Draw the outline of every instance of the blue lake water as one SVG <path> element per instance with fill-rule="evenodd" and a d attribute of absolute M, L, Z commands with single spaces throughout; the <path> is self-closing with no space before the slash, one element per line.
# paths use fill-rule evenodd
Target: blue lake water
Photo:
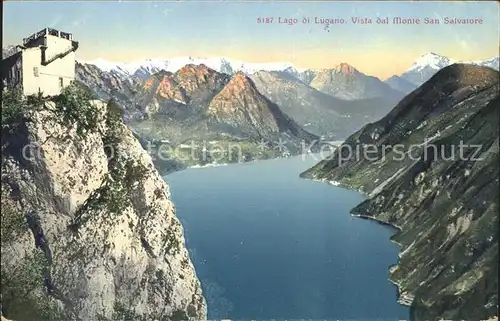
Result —
<path fill-rule="evenodd" d="M 396 302 L 397 289 L 387 279 L 389 265 L 396 263 L 398 247 L 388 240 L 394 231 L 375 222 L 352 217 L 348 211 L 364 199 L 358 192 L 299 178 L 299 174 L 316 163 L 318 159 L 298 157 L 279 159 L 217 167 L 184 170 L 166 176 L 177 211 L 177 215 L 183 224 L 187 245 L 207 300 L 209 319 L 258 320 L 281 319 L 405 320 L 409 318 L 409 310 Z"/>

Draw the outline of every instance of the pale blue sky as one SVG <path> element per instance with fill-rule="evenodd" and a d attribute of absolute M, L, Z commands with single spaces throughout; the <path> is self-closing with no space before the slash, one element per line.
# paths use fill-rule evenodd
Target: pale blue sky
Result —
<path fill-rule="evenodd" d="M 194 1 L 147 2 L 89 1 L 85 2 L 9 1 L 4 3 L 4 44 L 20 43 L 23 38 L 47 26 L 73 33 L 80 44 L 77 54 L 78 59 L 89 60 L 100 58 L 119 61 L 126 61 L 148 57 L 154 58 L 190 55 L 195 56 L 222 56 L 255 62 L 278 61 L 292 62 L 299 67 L 314 68 L 330 67 L 345 61 L 365 72 L 380 76 L 386 76 L 407 68 L 413 60 L 428 50 L 460 60 L 486 59 L 498 55 L 499 23 L 499 5 L 495 2 L 381 2 L 320 2 L 290 1 L 286 2 Z M 350 20 L 352 16 L 376 18 L 401 16 L 411 18 L 438 17 L 481 18 L 485 22 L 481 25 L 376 25 L 353 25 Z M 257 24 L 257 17 L 296 17 L 300 20 L 304 17 L 344 18 L 350 22 L 345 25 L 331 25 L 328 33 L 322 25 L 300 23 L 292 26 L 283 24 Z"/>

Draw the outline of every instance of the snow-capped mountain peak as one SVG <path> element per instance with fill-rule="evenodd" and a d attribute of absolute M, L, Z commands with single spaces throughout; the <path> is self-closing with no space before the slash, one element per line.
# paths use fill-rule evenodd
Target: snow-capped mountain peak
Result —
<path fill-rule="evenodd" d="M 218 57 L 204 58 L 187 56 L 189 57 L 176 57 L 168 59 L 153 59 L 149 58 L 128 62 L 113 62 L 102 59 L 98 59 L 90 61 L 81 61 L 83 63 L 96 65 L 100 69 L 104 71 L 113 72 L 125 76 L 129 76 L 133 75 L 141 77 L 146 77 L 154 73 L 162 70 L 175 72 L 187 64 L 194 64 L 196 65 L 203 64 L 210 68 L 222 73 L 232 74 L 238 71 L 241 71 L 247 74 L 252 74 L 260 70 L 273 71 L 283 71 L 300 73 L 304 70 L 297 68 L 290 63 L 284 62 L 260 63 L 254 63 L 230 59 L 223 57 Z"/>
<path fill-rule="evenodd" d="M 481 66 L 486 66 L 494 69 L 499 70 L 500 64 L 500 57 L 495 57 L 493 58 L 481 60 L 478 60 L 470 62 L 470 63 Z"/>
<path fill-rule="evenodd" d="M 97 66 L 97 67 L 103 71 L 109 72 L 118 67 L 118 63 L 113 62 L 102 58 L 97 58 L 97 59 L 90 61 L 78 61 L 81 63 L 93 65 Z"/>
<path fill-rule="evenodd" d="M 421 70 L 425 68 L 430 68 L 435 70 L 439 70 L 456 62 L 456 61 L 450 58 L 443 56 L 437 54 L 432 52 L 427 52 L 415 61 L 415 63 L 410 67 L 408 71 L 417 71 Z"/>
<path fill-rule="evenodd" d="M 498 70 L 499 68 L 499 56 L 488 59 L 469 61 L 455 60 L 432 52 L 428 52 L 417 59 L 409 69 L 398 77 L 402 78 L 416 86 L 419 86 L 429 79 L 440 70 L 455 63 L 460 63 L 471 64 L 489 67 Z M 401 79 L 396 79 L 394 78 L 387 81 L 396 87 L 400 86 Z"/>

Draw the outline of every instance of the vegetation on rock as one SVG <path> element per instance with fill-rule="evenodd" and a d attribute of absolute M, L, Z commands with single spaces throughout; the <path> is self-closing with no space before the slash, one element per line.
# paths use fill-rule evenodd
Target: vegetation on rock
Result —
<path fill-rule="evenodd" d="M 20 211 L 16 209 L 12 203 L 8 201 L 10 197 L 7 193 L 7 189 L 2 187 L 1 208 L 0 215 L 1 219 L 1 223 L 0 227 L 1 231 L 1 244 L 7 244 L 14 241 L 24 233 L 27 231 L 28 227 L 25 217 L 21 213 Z"/>
<path fill-rule="evenodd" d="M 69 127 L 76 125 L 77 134 L 83 137 L 88 133 L 97 130 L 99 110 L 92 101 L 93 97 L 87 90 L 73 83 L 62 90 L 61 94 L 53 98 L 56 105 L 56 111 L 63 124 Z"/>
<path fill-rule="evenodd" d="M 18 89 L 4 89 L 2 95 L 2 105 L 1 120 L 2 128 L 8 126 L 18 119 L 28 108 L 28 104 L 26 99 L 23 95 L 22 91 Z"/>
<path fill-rule="evenodd" d="M 48 265 L 44 252 L 37 248 L 33 244 L 33 248 L 26 249 L 21 265 L 15 269 L 7 268 L 3 264 L 1 271 L 1 314 L 15 319 L 20 321 L 25 320 L 38 320 L 42 321 L 57 320 L 64 320 L 63 315 L 55 303 L 54 299 L 47 295 L 44 283 L 45 281 L 44 274 Z M 6 191 L 9 189 L 6 185 L 2 185 L 1 212 L 1 247 L 11 247 L 24 236 L 32 237 L 25 217 L 14 205 Z"/>

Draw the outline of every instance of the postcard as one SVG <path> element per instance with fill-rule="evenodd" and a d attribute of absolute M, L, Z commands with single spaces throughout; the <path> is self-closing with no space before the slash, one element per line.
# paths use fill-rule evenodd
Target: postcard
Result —
<path fill-rule="evenodd" d="M 499 4 L 495 1 L 136 1 L 4 1 L 2 46 L 1 311 L 2 321 L 77 320 L 81 321 L 280 320 L 498 320 L 499 101 Z"/>

